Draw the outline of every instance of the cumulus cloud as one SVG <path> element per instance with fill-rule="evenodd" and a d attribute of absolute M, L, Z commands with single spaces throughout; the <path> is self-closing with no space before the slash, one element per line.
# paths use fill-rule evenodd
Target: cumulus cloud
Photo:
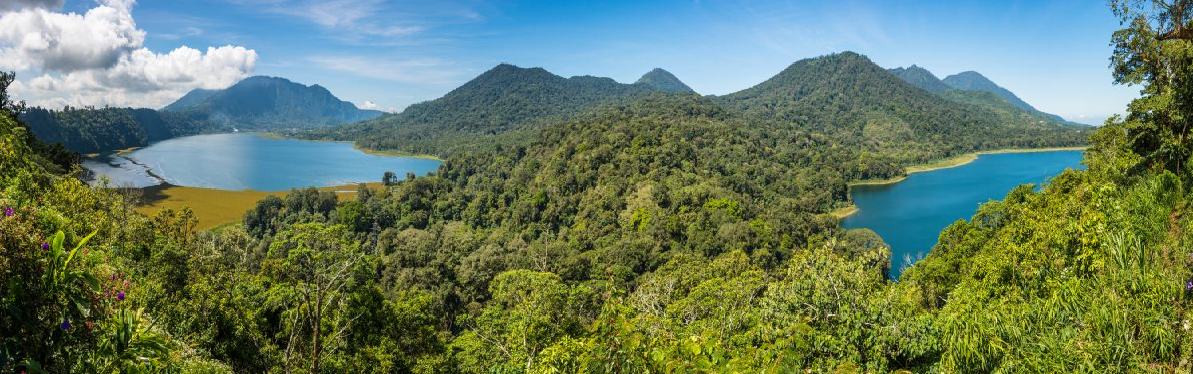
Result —
<path fill-rule="evenodd" d="M 24 83 L 12 86 L 13 94 L 35 105 L 50 107 L 93 105 L 156 107 L 164 105 L 195 88 L 224 88 L 247 76 L 254 70 L 257 59 L 256 51 L 239 46 L 208 47 L 206 52 L 183 46 L 162 55 L 143 47 L 145 32 L 138 29 L 131 15 L 133 0 L 107 0 L 84 14 L 58 13 L 41 8 L 28 8 L 0 14 L 0 69 L 17 70 Z"/>
<path fill-rule="evenodd" d="M 22 70 L 33 68 L 63 72 L 110 67 L 116 64 L 119 58 L 140 47 L 143 43 L 145 33 L 137 29 L 128 8 L 129 4 L 122 2 L 111 2 L 92 9 L 81 15 L 74 13 L 64 14 L 38 8 L 9 12 L 0 16 L 0 60 L 0 68 Z"/>
<path fill-rule="evenodd" d="M 392 113 L 396 113 L 399 111 L 395 108 L 391 107 L 384 107 L 371 101 L 366 100 L 363 104 L 358 105 L 358 108 L 368 110 L 375 110 L 387 112 Z"/>

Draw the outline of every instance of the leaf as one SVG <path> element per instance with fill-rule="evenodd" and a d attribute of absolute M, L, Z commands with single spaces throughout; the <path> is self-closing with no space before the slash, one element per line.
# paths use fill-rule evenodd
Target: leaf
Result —
<path fill-rule="evenodd" d="M 97 232 L 97 229 L 82 239 L 72 250 L 63 265 L 64 269 L 72 261 L 78 250 L 84 246 Z M 61 232 L 58 233 L 61 235 Z"/>

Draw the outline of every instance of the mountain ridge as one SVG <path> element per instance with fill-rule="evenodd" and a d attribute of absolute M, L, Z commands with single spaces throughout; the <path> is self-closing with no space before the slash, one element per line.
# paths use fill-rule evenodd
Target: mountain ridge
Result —
<path fill-rule="evenodd" d="M 1045 115 L 1057 121 L 1069 122 L 1060 116 L 1040 111 L 1020 98 L 1009 90 L 995 83 L 983 75 L 975 71 L 966 71 L 948 76 L 941 80 L 941 82 L 953 88 L 968 91 L 984 91 L 993 93 L 1002 98 L 1014 106 L 1029 112 Z"/>
<path fill-rule="evenodd" d="M 171 112 L 189 112 L 191 116 L 205 117 L 209 121 L 226 125 L 254 129 L 291 128 L 305 128 L 322 127 L 371 119 L 383 115 L 382 111 L 360 109 L 350 102 L 341 100 L 325 88 L 317 84 L 305 85 L 281 77 L 253 76 L 244 79 L 227 88 L 219 90 L 195 89 L 161 110 Z"/>

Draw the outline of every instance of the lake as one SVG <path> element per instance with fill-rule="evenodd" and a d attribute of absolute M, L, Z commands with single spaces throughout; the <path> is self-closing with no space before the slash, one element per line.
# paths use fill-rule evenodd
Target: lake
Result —
<path fill-rule="evenodd" d="M 1000 200 L 1016 186 L 1026 183 L 1042 183 L 1068 168 L 1081 169 L 1082 151 L 1051 151 L 1045 152 L 988 154 L 980 156 L 972 162 L 961 166 L 916 173 L 897 183 L 878 185 L 860 185 L 851 187 L 851 195 L 858 211 L 843 220 L 842 225 L 847 228 L 869 228 L 876 232 L 891 246 L 892 254 L 891 278 L 896 279 L 909 264 L 924 257 L 936 243 L 940 232 L 958 219 L 970 219 L 981 204 L 991 200 Z"/>
<path fill-rule="evenodd" d="M 232 190 L 284 191 L 293 188 L 312 186 L 319 187 L 381 181 L 384 171 L 393 171 L 402 179 L 409 172 L 422 176 L 438 170 L 441 161 L 419 158 L 370 155 L 353 148 L 351 143 L 269 138 L 246 133 L 187 136 L 161 141 L 144 148 L 118 156 L 107 155 L 85 160 L 83 166 L 98 175 L 106 175 L 114 186 L 146 187 L 166 182 L 174 185 Z"/>

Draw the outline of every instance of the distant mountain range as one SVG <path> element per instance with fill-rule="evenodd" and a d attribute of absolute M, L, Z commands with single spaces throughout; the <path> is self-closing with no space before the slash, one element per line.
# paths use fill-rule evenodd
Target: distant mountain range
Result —
<path fill-rule="evenodd" d="M 523 68 L 507 64 L 501 64 L 485 72 L 440 98 L 410 106 L 401 113 L 340 127 L 319 131 L 317 137 L 357 141 L 363 146 L 373 148 L 395 148 L 413 152 L 442 154 L 454 149 L 466 149 L 476 140 L 517 130 L 535 127 L 549 121 L 565 121 L 603 104 L 624 103 L 634 98 L 658 92 L 692 91 L 667 71 L 656 69 L 646 74 L 636 84 L 621 84 L 609 78 L 586 76 L 564 78 L 540 68 Z"/>
<path fill-rule="evenodd" d="M 98 152 L 144 145 L 157 140 L 198 133 L 243 130 L 287 131 L 301 137 L 355 141 L 365 148 L 392 149 L 445 156 L 489 143 L 514 145 L 527 143 L 538 129 L 557 123 L 603 115 L 602 108 L 624 106 L 652 95 L 698 96 L 690 87 L 664 69 L 652 69 L 631 85 L 608 78 L 585 76 L 564 78 L 540 68 L 524 68 L 502 63 L 437 99 L 413 105 L 398 115 L 362 109 L 339 99 L 319 85 L 308 86 L 277 77 L 251 77 L 222 90 L 194 90 L 160 110 L 117 108 L 71 108 L 61 111 L 34 110 L 22 117 L 41 140 L 61 143 L 78 152 Z M 941 80 L 918 66 L 885 70 L 860 54 L 846 52 L 797 61 L 775 76 L 751 88 L 707 100 L 761 128 L 827 136 L 840 145 L 875 150 L 888 164 L 916 162 L 961 152 L 1002 147 L 1026 147 L 1084 143 L 1083 135 L 1062 119 L 1036 110 L 978 73 L 966 72 Z"/>
<path fill-rule="evenodd" d="M 1083 129 L 1011 105 L 991 92 L 954 89 L 919 67 L 886 70 L 858 53 L 846 52 L 797 61 L 775 76 L 751 88 L 723 96 L 709 98 L 713 104 L 748 120 L 752 126 L 794 136 L 817 134 L 838 145 L 873 151 L 876 156 L 866 167 L 890 168 L 894 164 L 921 162 L 958 153 L 985 149 L 1085 144 Z M 687 85 L 663 69 L 653 69 L 633 84 L 621 84 L 611 79 L 587 76 L 563 78 L 540 68 L 522 68 L 502 63 L 438 99 L 411 106 L 402 113 L 300 135 L 320 139 L 351 140 L 366 148 L 393 149 L 446 156 L 484 144 L 519 145 L 532 141 L 538 129 L 558 123 L 604 115 L 606 107 L 622 107 L 648 96 L 663 95 L 697 96 Z"/>
<path fill-rule="evenodd" d="M 243 80 L 228 88 L 216 90 L 195 89 L 160 110 L 124 108 L 66 108 L 59 110 L 32 108 L 21 117 L 37 138 L 47 143 L 61 143 L 69 149 L 83 153 L 94 153 L 147 145 L 152 142 L 174 137 L 204 133 L 236 130 L 270 130 L 324 127 L 375 118 L 385 114 L 379 111 L 358 109 L 353 103 L 340 100 L 320 85 L 306 86 L 283 78 L 255 76 Z"/>
<path fill-rule="evenodd" d="M 913 65 L 907 68 L 894 68 L 889 71 L 907 82 L 928 91 L 954 100 L 997 107 L 1006 104 L 1035 115 L 1041 116 L 1053 121 L 1074 124 L 1057 115 L 1046 113 L 1038 110 L 1024 101 L 1008 90 L 998 85 L 981 74 L 974 71 L 968 71 L 948 76 L 942 80 L 924 68 Z M 987 95 L 973 95 L 974 91 L 992 93 L 996 97 L 991 97 Z M 949 93 L 950 90 L 965 91 Z"/>
<path fill-rule="evenodd" d="M 307 128 L 321 127 L 370 119 L 383 115 L 382 111 L 358 109 L 353 103 L 340 100 L 320 85 L 307 86 L 277 77 L 255 76 L 243 80 L 228 88 L 220 90 L 195 89 L 175 102 L 164 107 L 161 111 L 187 112 L 192 117 L 206 117 L 206 122 L 248 129 Z"/>

